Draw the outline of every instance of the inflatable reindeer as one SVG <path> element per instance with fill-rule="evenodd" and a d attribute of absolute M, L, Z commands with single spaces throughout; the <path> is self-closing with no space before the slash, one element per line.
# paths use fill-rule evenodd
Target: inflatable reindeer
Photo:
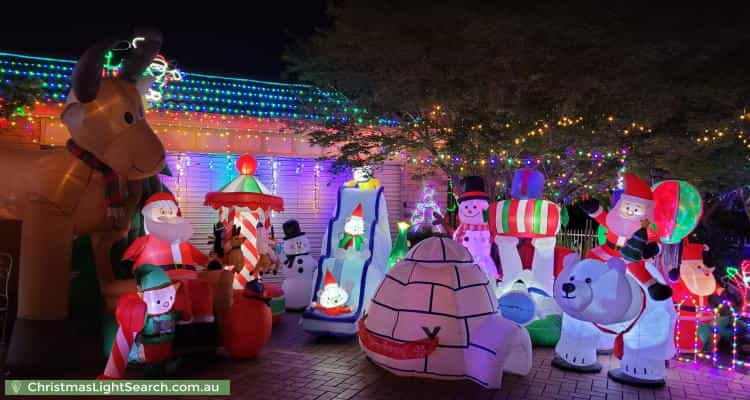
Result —
<path fill-rule="evenodd" d="M 141 194 L 141 180 L 157 174 L 165 164 L 165 149 L 145 119 L 141 94 L 151 83 L 141 76 L 161 47 L 161 33 L 145 30 L 135 34 L 143 38 L 125 61 L 118 77 L 101 78 L 104 56 L 114 43 L 103 41 L 92 46 L 78 60 L 72 75 L 72 90 L 62 111 L 61 119 L 70 132 L 71 138 L 66 147 L 42 151 L 0 150 L 0 218 L 22 220 L 19 281 L 18 316 L 13 330 L 6 364 L 11 370 L 35 372 L 61 370 L 71 361 L 70 330 L 66 322 L 68 315 L 72 244 L 75 235 L 91 234 L 100 284 L 103 292 L 127 290 L 114 285 L 109 255 L 110 246 L 125 235 Z M 135 287 L 131 280 L 127 287 Z"/>

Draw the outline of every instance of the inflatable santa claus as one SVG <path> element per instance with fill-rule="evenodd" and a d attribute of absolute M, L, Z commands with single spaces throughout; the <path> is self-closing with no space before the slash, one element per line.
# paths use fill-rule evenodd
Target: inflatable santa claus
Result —
<path fill-rule="evenodd" d="M 493 280 L 497 277 L 497 268 L 490 255 L 492 243 L 489 226 L 484 219 L 484 212 L 489 208 L 489 197 L 485 191 L 484 180 L 478 176 L 468 176 L 463 179 L 464 189 L 458 200 L 458 207 L 459 225 L 453 235 L 453 239 L 468 249 L 477 265 Z"/>
<path fill-rule="evenodd" d="M 654 202 L 651 188 L 640 178 L 630 173 L 626 173 L 622 175 L 624 182 L 624 191 L 610 212 L 604 211 L 596 199 L 588 199 L 579 203 L 580 208 L 601 225 L 607 228 L 606 243 L 589 251 L 587 258 L 592 258 L 606 262 L 613 257 L 620 257 L 627 261 L 628 270 L 633 276 L 647 291 L 651 298 L 658 301 L 668 299 L 672 294 L 670 287 L 657 281 L 652 274 L 646 267 L 645 261 L 657 255 L 660 250 L 659 246 L 654 240 L 657 234 L 648 228 L 653 219 Z"/>
<path fill-rule="evenodd" d="M 714 268 L 707 267 L 703 261 L 703 252 L 709 248 L 703 244 L 689 243 L 686 239 L 683 243 L 682 258 L 680 265 L 680 276 L 677 282 L 671 283 L 674 303 L 678 309 L 678 316 L 679 335 L 676 339 L 677 348 L 683 353 L 690 353 L 702 349 L 704 344 L 696 334 L 699 324 L 711 324 L 713 313 L 705 309 L 708 305 L 708 296 L 721 294 L 721 287 L 717 285 L 714 273 Z"/>
<path fill-rule="evenodd" d="M 197 266 L 206 267 L 210 259 L 188 241 L 193 233 L 191 224 L 182 217 L 175 198 L 169 193 L 160 192 L 153 195 L 146 200 L 142 210 L 146 235 L 138 238 L 130 245 L 123 256 L 123 260 L 132 261 L 134 273 L 143 265 L 148 264 L 157 266 L 166 271 L 172 281 L 181 283 L 176 300 L 176 306 L 182 310 L 181 317 L 178 323 L 184 324 L 194 322 L 214 322 L 212 291 L 209 283 L 198 279 Z"/>

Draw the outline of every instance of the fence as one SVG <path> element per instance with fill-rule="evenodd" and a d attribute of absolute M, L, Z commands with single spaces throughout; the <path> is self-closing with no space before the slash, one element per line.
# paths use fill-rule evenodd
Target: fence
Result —
<path fill-rule="evenodd" d="M 585 257 L 589 250 L 599 245 L 598 242 L 596 232 L 593 228 L 591 223 L 587 223 L 584 229 L 572 229 L 560 231 L 557 236 L 557 245 L 569 248 L 578 254 L 582 257 Z"/>

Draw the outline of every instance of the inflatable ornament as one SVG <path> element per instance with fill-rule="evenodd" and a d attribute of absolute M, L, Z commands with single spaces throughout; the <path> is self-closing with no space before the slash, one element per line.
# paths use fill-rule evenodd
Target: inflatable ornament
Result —
<path fill-rule="evenodd" d="M 180 283 L 173 284 L 168 275 L 159 267 L 149 264 L 140 266 L 135 272 L 139 290 L 138 294 L 127 294 L 121 297 L 116 310 L 116 318 L 119 325 L 107 364 L 103 373 L 98 379 L 124 379 L 129 359 L 145 365 L 147 375 L 160 375 L 166 372 L 174 372 L 176 364 L 172 359 L 172 340 L 174 336 L 177 314 L 173 309 Z"/>
<path fill-rule="evenodd" d="M 306 233 L 301 231 L 299 224 L 296 220 L 288 220 L 283 225 L 284 237 L 283 246 L 285 278 L 282 287 L 286 297 L 286 308 L 292 310 L 303 310 L 311 303 L 314 281 L 316 274 L 317 263 L 314 258 L 310 255 L 310 246 Z"/>
<path fill-rule="evenodd" d="M 463 179 L 464 191 L 458 199 L 458 210 L 459 224 L 453 235 L 453 239 L 468 249 L 474 260 L 493 281 L 498 275 L 497 268 L 490 255 L 492 243 L 488 224 L 484 220 L 484 212 L 489 208 L 489 198 L 486 192 L 483 178 L 476 176 L 468 176 Z"/>
<path fill-rule="evenodd" d="M 621 360 L 620 367 L 609 371 L 608 376 L 617 382 L 639 386 L 664 386 L 665 362 L 673 356 L 673 338 L 674 316 L 671 301 L 654 301 L 634 277 L 628 273 L 626 265 L 620 258 L 612 257 L 607 263 L 594 259 L 587 259 L 577 262 L 567 263 L 555 282 L 554 297 L 560 307 L 564 312 L 561 337 L 556 347 L 556 357 L 552 364 L 560 368 L 583 372 L 596 372 L 602 368 L 597 361 L 597 345 L 601 334 L 615 335 L 614 355 Z"/>
<path fill-rule="evenodd" d="M 346 186 L 339 188 L 336 206 L 324 237 L 311 306 L 303 313 L 301 325 L 304 331 L 318 335 L 351 336 L 356 334 L 358 320 L 365 310 L 378 285 L 382 280 L 388 267 L 388 261 L 391 250 L 391 238 L 388 223 L 388 212 L 383 187 L 372 190 Z"/>
<path fill-rule="evenodd" d="M 491 283 L 484 272 L 474 263 L 468 250 L 449 239 L 433 237 L 421 241 L 411 249 L 405 258 L 391 269 L 374 296 L 367 313 L 359 322 L 358 334 L 361 347 L 375 364 L 401 376 L 415 376 L 439 379 L 469 379 L 485 387 L 500 388 L 503 372 L 525 375 L 531 370 L 532 348 L 528 333 L 520 326 L 503 318 L 497 312 Z"/>
<path fill-rule="evenodd" d="M 223 340 L 225 348 L 233 359 L 244 359 L 256 357 L 270 339 L 272 327 L 272 314 L 268 303 L 270 299 L 264 295 L 264 289 L 263 284 L 256 280 L 247 283 L 244 291 L 236 291 L 233 303 L 227 315 Z"/>
<path fill-rule="evenodd" d="M 695 229 L 702 215 L 703 208 L 701 196 L 697 189 L 685 181 L 668 180 L 660 182 L 653 186 L 654 208 L 653 222 L 656 226 L 659 240 L 663 243 L 672 244 L 679 243 Z"/>

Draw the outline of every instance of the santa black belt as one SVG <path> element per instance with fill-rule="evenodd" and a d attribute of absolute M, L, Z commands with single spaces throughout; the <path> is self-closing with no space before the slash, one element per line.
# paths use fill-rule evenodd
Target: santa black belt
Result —
<path fill-rule="evenodd" d="M 620 250 L 624 247 L 622 246 L 618 246 L 615 244 L 607 240 L 606 245 L 612 249 L 619 251 Z"/>
<path fill-rule="evenodd" d="M 194 271 L 196 270 L 194 266 L 193 265 L 181 264 L 167 264 L 169 265 L 164 265 L 158 266 L 165 271 L 174 270 L 189 270 Z"/>

